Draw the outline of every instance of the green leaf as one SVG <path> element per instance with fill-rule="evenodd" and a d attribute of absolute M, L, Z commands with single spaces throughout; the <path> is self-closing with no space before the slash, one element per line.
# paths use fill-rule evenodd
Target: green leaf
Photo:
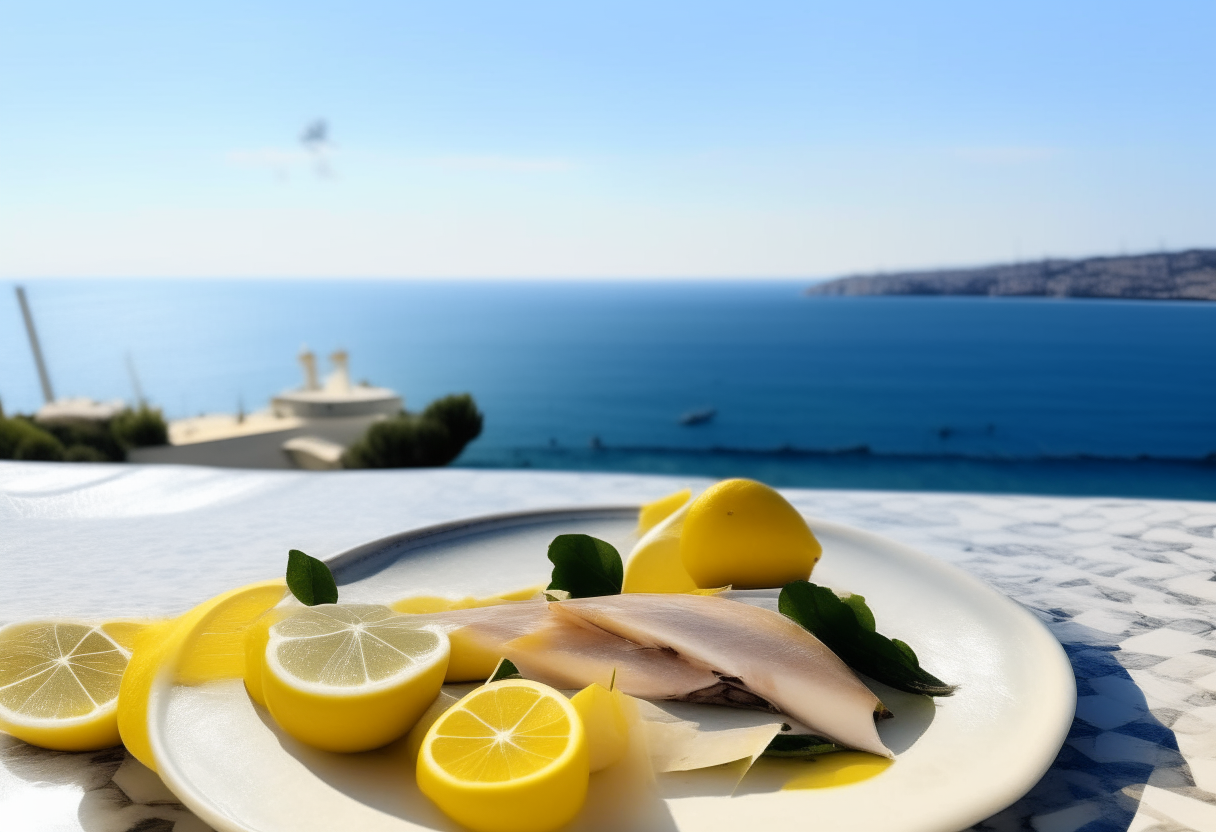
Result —
<path fill-rule="evenodd" d="M 506 679 L 523 679 L 515 664 L 504 658 L 499 662 L 490 678 L 487 680 L 487 684 Z"/>
<path fill-rule="evenodd" d="M 833 591 L 806 581 L 795 581 L 785 586 L 780 593 L 778 604 L 779 611 L 802 626 L 818 638 L 851 668 L 889 686 L 903 691 L 934 696 L 950 696 L 956 689 L 921 668 L 914 652 L 906 643 L 888 638 L 865 625 L 874 619 L 863 599 L 853 603 L 837 597 Z M 859 609 L 865 610 L 859 618 Z"/>
<path fill-rule="evenodd" d="M 919 666 L 918 658 L 912 648 L 906 643 L 898 639 L 893 638 L 891 641 L 904 655 L 909 662 L 915 665 Z"/>
<path fill-rule="evenodd" d="M 804 758 L 832 752 L 848 750 L 844 747 L 836 744 L 825 738 L 812 735 L 801 735 L 779 734 L 770 741 L 761 756 L 784 758 Z"/>
<path fill-rule="evenodd" d="M 338 591 L 331 572 L 325 563 L 298 550 L 289 550 L 289 556 L 286 574 L 286 583 L 293 595 L 302 603 L 308 606 L 329 603 L 336 603 L 338 599 Z"/>
<path fill-rule="evenodd" d="M 593 597 L 620 594 L 623 583 L 623 565 L 620 555 L 611 544 L 585 534 L 564 534 L 556 537 L 548 547 L 548 558 L 554 565 L 548 590 L 560 590 L 568 592 L 572 598 Z"/>
<path fill-rule="evenodd" d="M 841 599 L 845 605 L 849 607 L 853 612 L 859 624 L 865 629 L 872 632 L 876 631 L 876 622 L 873 614 L 866 603 L 864 597 L 856 594 L 848 594 Z"/>

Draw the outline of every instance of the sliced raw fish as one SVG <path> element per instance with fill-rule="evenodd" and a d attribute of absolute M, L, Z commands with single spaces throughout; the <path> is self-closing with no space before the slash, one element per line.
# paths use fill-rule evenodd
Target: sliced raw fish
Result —
<path fill-rule="evenodd" d="M 606 631 L 643 646 L 667 648 L 740 684 L 823 736 L 850 747 L 889 757 L 893 756 L 878 736 L 873 717 L 882 704 L 839 658 L 809 632 L 777 612 L 712 596 L 664 594 L 628 594 L 563 601 L 549 605 L 552 611 L 581 618 Z"/>
<path fill-rule="evenodd" d="M 641 646 L 570 616 L 550 614 L 549 618 L 533 633 L 512 640 L 501 646 L 502 655 L 513 663 L 525 677 L 562 689 L 579 689 L 595 682 L 607 687 L 612 683 L 624 693 L 642 699 L 681 699 L 692 693 L 719 685 L 719 678 L 708 668 L 685 661 L 674 652 L 656 647 Z"/>
<path fill-rule="evenodd" d="M 873 719 L 881 703 L 837 656 L 807 631 L 777 612 L 713 596 L 638 593 L 554 602 L 526 601 L 416 616 L 477 644 L 480 648 L 511 660 L 525 676 L 561 688 L 580 688 L 593 683 L 605 684 L 616 669 L 618 686 L 624 693 L 644 699 L 669 699 L 772 708 L 799 720 L 815 732 L 840 744 L 888 757 L 893 756 L 879 739 Z"/>

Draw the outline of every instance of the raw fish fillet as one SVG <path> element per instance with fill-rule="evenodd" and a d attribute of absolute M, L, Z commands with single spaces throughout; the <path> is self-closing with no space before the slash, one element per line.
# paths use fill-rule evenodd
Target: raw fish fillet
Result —
<path fill-rule="evenodd" d="M 711 596 L 668 594 L 624 594 L 594 598 L 574 599 L 549 605 L 553 612 L 578 617 L 638 645 L 668 648 L 694 664 L 700 664 L 732 679 L 822 735 L 843 745 L 887 757 L 893 756 L 878 737 L 874 717 L 881 702 L 836 655 L 811 634 L 781 614 L 750 605 Z"/>
<path fill-rule="evenodd" d="M 487 607 L 419 615 L 417 618 L 472 638 L 484 648 L 511 660 L 525 676 L 558 688 L 580 688 L 592 683 L 606 684 L 616 669 L 616 685 L 626 694 L 645 699 L 669 699 L 770 708 L 787 714 L 821 735 L 843 745 L 887 757 L 893 756 L 878 737 L 873 718 L 881 703 L 836 655 L 800 626 L 774 611 L 711 596 L 636 593 L 555 602 L 523 601 Z"/>
<path fill-rule="evenodd" d="M 501 646 L 502 655 L 513 663 L 524 676 L 560 689 L 580 689 L 595 681 L 607 688 L 615 676 L 615 686 L 628 695 L 643 699 L 659 700 L 684 698 L 691 692 L 710 689 L 719 684 L 719 678 L 708 668 L 687 662 L 672 651 L 639 645 L 573 618 L 550 613 L 549 618 L 533 633 L 512 640 Z"/>

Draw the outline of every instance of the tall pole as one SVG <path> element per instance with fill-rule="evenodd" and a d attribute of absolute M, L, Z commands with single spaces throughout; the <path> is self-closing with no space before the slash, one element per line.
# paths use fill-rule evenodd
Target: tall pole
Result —
<path fill-rule="evenodd" d="M 22 312 L 29 339 L 39 375 L 44 399 L 47 404 L 53 403 L 54 396 L 33 320 L 23 287 L 17 285 L 16 292 Z"/>

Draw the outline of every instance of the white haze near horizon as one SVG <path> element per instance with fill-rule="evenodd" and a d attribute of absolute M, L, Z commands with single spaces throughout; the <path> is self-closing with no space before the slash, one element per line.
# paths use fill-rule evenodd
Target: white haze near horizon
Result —
<path fill-rule="evenodd" d="M 0 278 L 74 277 L 797 278 L 1216 246 L 1216 107 L 1216 76 L 1206 63 L 1216 7 L 1193 1 L 1154 6 L 1084 0 L 1067 6 L 1036 1 L 992 4 L 874 2 L 833 9 L 794 4 L 615 4 L 599 8 L 540 3 L 421 8 L 369 1 L 341 9 L 274 2 L 251 7 L 226 1 L 191 10 L 137 2 L 60 11 L 33 6 L 8 9 L 0 41 Z M 298 141 L 304 126 L 322 116 L 331 128 L 322 155 Z"/>

